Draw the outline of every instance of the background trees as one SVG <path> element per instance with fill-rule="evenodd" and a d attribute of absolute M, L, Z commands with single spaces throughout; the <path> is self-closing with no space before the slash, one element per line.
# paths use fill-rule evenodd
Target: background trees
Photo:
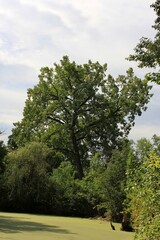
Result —
<path fill-rule="evenodd" d="M 128 134 L 133 124 L 136 115 L 141 115 L 142 110 L 146 110 L 146 105 L 152 95 L 148 92 L 151 88 L 148 84 L 147 80 L 141 80 L 135 76 L 132 69 L 127 70 L 126 76 L 119 76 L 115 79 L 111 76 L 106 77 L 106 64 L 102 65 L 89 61 L 88 64 L 78 65 L 74 62 L 70 62 L 68 57 L 65 56 L 60 62 L 60 64 L 54 64 L 54 68 L 43 67 L 39 76 L 39 83 L 32 89 L 28 89 L 28 96 L 24 110 L 22 121 L 14 124 L 15 126 L 9 139 L 9 143 L 11 147 L 17 147 L 22 146 L 28 142 L 33 141 L 39 141 L 47 143 L 48 146 L 54 150 L 59 161 L 71 161 L 77 171 L 79 179 L 82 179 L 84 175 L 84 169 L 88 167 L 91 157 L 100 150 L 103 160 L 109 161 L 112 149 L 118 147 L 120 139 Z"/>

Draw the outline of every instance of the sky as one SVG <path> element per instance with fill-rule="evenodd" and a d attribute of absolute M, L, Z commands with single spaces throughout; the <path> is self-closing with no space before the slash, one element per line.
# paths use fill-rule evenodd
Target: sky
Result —
<path fill-rule="evenodd" d="M 102 64 L 107 63 L 108 67 L 107 74 L 111 74 L 115 77 L 120 74 L 124 74 L 129 67 L 133 67 L 135 74 L 139 77 L 143 78 L 144 74 L 150 70 L 138 69 L 136 63 L 127 61 L 126 58 L 130 55 L 142 36 L 153 38 L 155 34 L 154 29 L 150 27 L 154 24 L 155 14 L 153 10 L 150 6 L 154 0 L 52 0 L 0 0 L 0 130 L 5 132 L 0 137 L 1 140 L 7 142 L 8 135 L 10 135 L 13 127 L 13 123 L 21 120 L 23 116 L 23 110 L 27 96 L 27 89 L 32 87 L 38 83 L 38 76 L 40 72 L 40 68 L 47 66 L 52 67 L 54 62 L 59 62 L 64 55 L 68 55 L 71 61 L 75 60 L 77 64 L 82 64 L 87 63 L 90 58 L 93 62 L 98 61 Z M 150 138 L 155 134 L 160 135 L 160 86 L 155 85 L 152 90 L 154 94 L 148 105 L 147 111 L 143 113 L 141 117 L 136 117 L 136 123 L 128 137 L 136 141 L 143 137 Z"/>

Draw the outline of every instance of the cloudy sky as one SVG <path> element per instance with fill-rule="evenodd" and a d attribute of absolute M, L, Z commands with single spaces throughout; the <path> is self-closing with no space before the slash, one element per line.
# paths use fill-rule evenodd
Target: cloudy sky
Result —
<path fill-rule="evenodd" d="M 152 38 L 155 33 L 151 26 L 154 23 L 155 15 L 150 6 L 154 0 L 53 0 L 0 0 L 0 129 L 6 133 L 0 138 L 6 141 L 8 136 L 11 132 L 14 122 L 21 120 L 26 97 L 27 89 L 32 87 L 38 83 L 38 76 L 40 68 L 46 66 L 51 66 L 55 62 L 59 62 L 63 55 L 68 55 L 70 59 L 75 61 L 81 64 L 86 63 L 89 59 L 103 63 L 108 63 L 108 72 L 115 77 L 119 74 L 124 74 L 129 67 L 133 67 L 136 73 L 139 77 L 143 77 L 144 70 L 138 69 L 135 63 L 128 62 L 124 59 L 131 53 L 141 37 L 144 36 Z M 154 96 L 148 106 L 148 110 L 140 117 L 136 119 L 136 124 L 129 137 L 136 140 L 142 137 L 151 138 L 153 134 L 160 135 L 160 86 L 154 86 L 153 90 Z"/>

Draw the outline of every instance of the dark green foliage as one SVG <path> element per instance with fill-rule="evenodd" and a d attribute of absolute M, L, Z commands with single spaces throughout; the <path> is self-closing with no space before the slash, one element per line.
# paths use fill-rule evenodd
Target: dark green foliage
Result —
<path fill-rule="evenodd" d="M 124 190 L 126 183 L 126 170 L 128 158 L 130 154 L 131 148 L 130 143 L 125 142 L 120 150 L 114 150 L 111 160 L 109 163 L 102 161 L 100 153 L 98 153 L 91 159 L 90 166 L 89 170 L 85 174 L 85 176 L 82 180 L 76 179 L 76 172 L 70 162 L 66 162 L 62 163 L 58 169 L 53 170 L 53 174 L 51 180 L 56 190 L 56 196 L 57 214 L 67 215 L 86 216 L 103 215 L 107 212 L 110 217 L 116 221 L 120 221 L 121 216 L 121 212 L 123 209 L 123 203 L 126 196 Z"/>
<path fill-rule="evenodd" d="M 4 169 L 4 157 L 5 157 L 7 153 L 7 149 L 3 142 L 4 141 L 0 141 L 0 175 L 3 173 Z"/>
<path fill-rule="evenodd" d="M 0 209 L 4 207 L 3 206 L 6 200 L 5 189 L 4 191 L 3 180 L 3 175 L 5 170 L 5 166 L 4 159 L 7 154 L 7 149 L 3 142 L 4 141 L 0 141 Z M 1 131 L 0 133 L 1 135 Z"/>
<path fill-rule="evenodd" d="M 112 155 L 111 160 L 107 165 L 107 169 L 103 172 L 101 180 L 101 183 L 103 187 L 103 193 L 105 196 L 105 200 L 104 204 L 107 212 L 110 212 L 111 217 L 113 220 L 120 221 L 121 217 L 121 213 L 123 209 L 123 203 L 126 197 L 125 191 L 124 190 L 126 186 L 126 172 L 127 164 L 130 154 L 132 150 L 130 143 L 124 142 L 122 148 L 120 149 L 114 150 Z"/>
<path fill-rule="evenodd" d="M 62 162 L 58 168 L 53 168 L 49 165 L 51 154 L 50 150 L 43 143 L 31 143 L 23 147 L 8 154 L 8 155 L 5 161 L 5 171 L 3 179 L 3 183 L 5 188 L 6 199 L 6 203 L 3 207 L 4 210 L 25 212 L 50 213 L 60 215 L 90 217 L 97 215 L 102 215 L 107 211 L 115 220 L 119 220 L 120 213 L 125 196 L 124 192 L 125 182 L 125 173 L 126 165 L 129 149 L 129 145 L 123 146 L 121 150 L 114 150 L 110 164 L 105 161 L 102 161 L 101 153 L 97 153 L 91 160 L 89 169 L 85 173 L 85 177 L 81 180 L 77 179 L 77 172 L 75 167 L 69 162 Z"/>
<path fill-rule="evenodd" d="M 58 169 L 53 170 L 53 173 L 51 179 L 52 184 L 54 185 L 56 196 L 55 202 L 56 208 L 53 213 L 60 215 L 75 216 L 79 216 L 84 217 L 93 216 L 96 212 L 94 209 L 94 204 L 88 198 L 85 193 L 85 179 L 81 180 L 75 178 L 76 174 L 76 172 L 70 162 L 63 162 Z"/>

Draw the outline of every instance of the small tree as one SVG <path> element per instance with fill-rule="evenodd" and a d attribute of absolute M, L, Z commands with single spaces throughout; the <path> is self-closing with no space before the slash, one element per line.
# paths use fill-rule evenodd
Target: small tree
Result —
<path fill-rule="evenodd" d="M 44 210 L 48 200 L 47 197 L 49 193 L 49 179 L 48 170 L 49 166 L 47 162 L 48 154 L 49 154 L 49 150 L 44 144 L 40 143 L 30 143 L 24 147 L 10 153 L 8 155 L 5 161 L 5 171 L 3 179 L 5 186 L 7 192 L 9 205 L 11 206 L 12 210 L 23 211 L 39 211 Z"/>

